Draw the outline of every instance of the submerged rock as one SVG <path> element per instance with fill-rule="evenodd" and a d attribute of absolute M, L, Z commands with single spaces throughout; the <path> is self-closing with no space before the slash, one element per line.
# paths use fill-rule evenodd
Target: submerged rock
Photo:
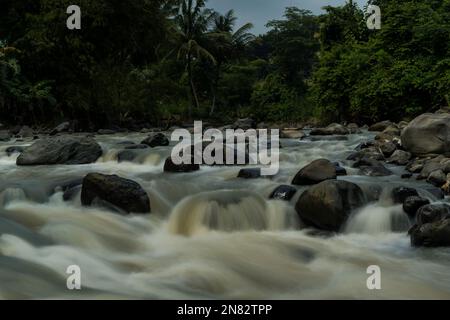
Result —
<path fill-rule="evenodd" d="M 122 150 L 124 151 L 120 151 L 117 155 L 117 160 L 119 163 L 124 162 L 132 162 L 138 157 L 138 153 L 133 150 Z"/>
<path fill-rule="evenodd" d="M 345 181 L 329 180 L 321 183 L 312 187 L 303 193 L 297 203 L 295 208 L 301 219 L 304 223 L 322 230 L 331 231 L 339 231 L 350 215 L 352 211 L 361 207 L 365 204 L 365 198 L 362 189 L 356 184 Z"/>
<path fill-rule="evenodd" d="M 403 209 L 408 215 L 409 216 L 413 218 L 415 217 L 418 210 L 422 207 L 431 203 L 428 199 L 418 196 L 411 196 L 407 198 L 406 198 L 403 204 Z"/>
<path fill-rule="evenodd" d="M 313 185 L 319 183 L 323 181 L 337 178 L 336 165 L 326 159 L 320 159 L 314 161 L 308 165 L 303 168 L 297 173 L 292 182 L 293 185 Z"/>
<path fill-rule="evenodd" d="M 238 174 L 238 178 L 251 179 L 255 179 L 261 177 L 261 169 L 259 168 L 243 168 L 245 169 L 241 169 Z"/>
<path fill-rule="evenodd" d="M 23 152 L 25 148 L 20 146 L 12 146 L 8 147 L 5 151 L 8 156 L 10 156 L 15 153 L 21 153 Z"/>
<path fill-rule="evenodd" d="M 83 137 L 64 136 L 66 137 L 55 137 L 39 140 L 29 147 L 27 147 L 17 159 L 17 165 L 34 165 L 75 164 L 86 164 L 95 162 L 102 154 L 102 149 L 96 141 L 90 138 Z"/>
<path fill-rule="evenodd" d="M 169 156 L 166 160 L 164 166 L 164 172 L 179 173 L 183 173 L 196 171 L 200 170 L 200 166 L 198 164 L 194 164 L 194 160 L 192 156 L 191 163 L 192 164 L 182 164 L 176 165 L 178 164 L 173 163 L 172 158 Z"/>
<path fill-rule="evenodd" d="M 131 180 L 120 177 L 116 175 L 107 175 L 96 173 L 90 173 L 83 180 L 81 196 L 81 201 L 83 205 L 90 206 L 97 199 L 107 202 L 119 208 L 127 213 L 150 213 L 150 201 L 148 196 L 144 189 L 137 183 Z"/>
<path fill-rule="evenodd" d="M 297 189 L 291 186 L 287 185 L 281 185 L 276 188 L 271 194 L 269 198 L 272 199 L 279 200 L 283 200 L 290 201 L 296 193 Z"/>

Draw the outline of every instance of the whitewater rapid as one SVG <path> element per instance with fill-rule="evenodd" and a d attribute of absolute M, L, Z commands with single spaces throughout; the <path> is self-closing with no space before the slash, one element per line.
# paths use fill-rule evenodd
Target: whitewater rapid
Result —
<path fill-rule="evenodd" d="M 369 192 L 372 185 L 379 185 L 382 191 L 380 199 L 353 213 L 341 234 L 334 236 L 320 236 L 303 227 L 293 207 L 304 188 L 300 187 L 291 202 L 268 200 L 270 194 L 279 184 L 289 184 L 296 173 L 305 165 L 319 158 L 342 162 L 359 143 L 369 139 L 372 134 L 350 135 L 348 141 L 311 141 L 282 140 L 280 153 L 281 171 L 276 177 L 245 180 L 236 178 L 241 167 L 202 167 L 199 172 L 178 174 L 163 173 L 164 160 L 170 153 L 170 147 L 141 150 L 135 161 L 118 163 L 117 156 L 122 147 L 119 143 L 125 141 L 141 142 L 146 136 L 142 134 L 121 134 L 96 137 L 105 153 L 96 163 L 87 165 L 20 167 L 15 166 L 16 153 L 7 157 L 5 149 L 10 146 L 28 146 L 32 141 L 0 142 L 0 299 L 99 299 L 341 299 L 450 299 L 450 248 L 422 249 L 412 248 L 407 233 L 410 222 L 400 206 L 391 204 L 388 194 L 393 187 L 403 185 L 416 187 L 422 195 L 434 200 L 425 183 L 399 178 L 404 169 L 391 167 L 398 176 L 375 178 L 358 176 L 357 171 L 344 161 L 349 176 L 339 178 L 356 183 Z M 62 185 L 81 178 L 89 172 L 114 174 L 137 181 L 149 194 L 152 214 L 124 216 L 101 208 L 81 206 L 79 194 L 71 201 L 63 201 Z M 68 290 L 66 286 L 66 268 L 77 264 L 81 270 L 82 290 Z M 381 267 L 381 290 L 368 290 L 366 283 L 370 264 Z"/>

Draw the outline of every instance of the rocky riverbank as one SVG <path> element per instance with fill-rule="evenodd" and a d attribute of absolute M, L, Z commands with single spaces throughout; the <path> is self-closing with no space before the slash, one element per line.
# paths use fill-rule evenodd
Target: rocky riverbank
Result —
<path fill-rule="evenodd" d="M 450 193 L 450 113 L 441 112 L 434 114 L 424 114 L 409 122 L 394 123 L 385 121 L 361 128 L 355 124 L 332 124 L 324 128 L 299 128 L 281 129 L 280 136 L 284 139 L 319 141 L 345 141 L 348 135 L 360 133 L 365 130 L 376 133 L 374 139 L 360 143 L 348 157 L 338 162 L 332 162 L 327 159 L 317 159 L 300 170 L 292 180 L 292 185 L 281 185 L 271 193 L 269 198 L 290 201 L 297 192 L 296 186 L 306 186 L 295 204 L 295 209 L 304 226 L 328 232 L 340 232 L 353 212 L 378 199 L 376 194 L 367 194 L 356 183 L 348 182 L 341 178 L 347 175 L 346 165 L 357 171 L 357 175 L 372 177 L 387 177 L 395 174 L 387 166 L 403 167 L 408 173 L 401 174 L 405 181 L 410 179 L 425 180 L 430 184 L 430 189 L 437 199 L 442 199 Z M 109 130 L 100 130 L 96 133 L 74 133 L 68 121 L 45 133 L 38 133 L 27 127 L 20 128 L 17 132 L 4 131 L 0 134 L 3 142 L 15 137 L 17 141 L 29 139 L 35 140 L 29 147 L 11 146 L 6 151 L 8 155 L 19 153 L 16 162 L 18 166 L 55 165 L 76 165 L 94 163 L 103 155 L 102 147 L 95 140 L 95 135 L 111 135 L 117 132 Z M 65 187 L 64 199 L 72 199 L 76 192 L 81 192 L 81 201 L 84 206 L 99 205 L 121 213 L 151 213 L 150 202 L 147 194 L 136 182 L 114 175 L 90 174 Z M 406 186 L 392 190 L 392 201 L 403 205 L 404 211 L 413 225 L 409 232 L 413 246 L 450 246 L 450 205 L 443 203 L 430 203 L 429 199 L 420 197 L 416 190 Z M 117 143 L 121 150 L 117 155 L 117 162 L 133 162 L 144 149 L 170 146 L 169 131 L 160 132 L 156 129 L 149 131 L 148 137 L 139 143 L 124 141 Z M 175 165 L 169 157 L 165 162 L 163 171 L 170 173 L 187 173 L 200 170 L 200 165 Z M 243 119 L 220 129 L 235 128 L 247 129 L 265 126 L 258 125 L 251 119 Z M 254 179 L 261 178 L 260 168 L 242 168 L 237 178 Z"/>

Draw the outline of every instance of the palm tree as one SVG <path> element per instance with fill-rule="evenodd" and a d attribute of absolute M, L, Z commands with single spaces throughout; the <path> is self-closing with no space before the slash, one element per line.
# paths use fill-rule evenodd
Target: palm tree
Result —
<path fill-rule="evenodd" d="M 178 44 L 178 51 L 177 58 L 184 61 L 185 68 L 186 68 L 191 95 L 191 104 L 189 107 L 189 118 L 192 114 L 192 103 L 198 110 L 199 106 L 199 101 L 197 91 L 193 77 L 193 66 L 196 61 L 204 59 L 215 64 L 215 58 L 203 45 L 207 40 L 207 31 L 214 17 L 214 13 L 210 10 L 205 8 L 205 0 L 178 0 L 178 11 L 173 19 L 174 23 L 176 39 Z"/>
<path fill-rule="evenodd" d="M 247 23 L 235 31 L 234 30 L 237 19 L 234 13 L 234 10 L 230 10 L 223 15 L 216 13 L 214 15 L 214 26 L 210 36 L 215 40 L 212 50 L 216 59 L 216 62 L 214 78 L 212 82 L 212 89 L 213 99 L 210 111 L 210 115 L 214 114 L 216 102 L 216 94 L 221 75 L 222 67 L 226 62 L 234 59 L 238 59 L 244 51 L 249 42 L 254 39 L 254 35 L 249 32 L 253 27 L 252 23 Z"/>

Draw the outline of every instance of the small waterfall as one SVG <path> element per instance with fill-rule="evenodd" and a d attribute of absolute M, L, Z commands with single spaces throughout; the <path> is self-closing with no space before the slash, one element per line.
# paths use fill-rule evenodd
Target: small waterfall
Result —
<path fill-rule="evenodd" d="M 174 208 L 169 219 L 168 228 L 171 233 L 189 236 L 205 233 L 211 230 L 215 230 L 227 232 L 250 230 L 265 230 L 284 229 L 292 226 L 295 222 L 294 216 L 284 203 L 280 202 L 273 202 L 269 204 L 260 196 L 255 193 L 243 190 L 225 191 L 218 191 L 202 193 L 188 198 L 182 201 Z"/>
<path fill-rule="evenodd" d="M 409 218 L 407 216 L 403 211 L 401 206 L 396 206 L 386 207 L 376 203 L 367 206 L 355 213 L 349 220 L 345 229 L 346 233 L 361 233 L 375 235 L 373 234 L 396 232 L 403 232 L 408 230 L 410 226 Z"/>
<path fill-rule="evenodd" d="M 21 189 L 19 188 L 7 188 L 0 193 L 0 207 L 3 207 L 13 201 L 22 201 L 27 199 L 25 192 Z"/>

